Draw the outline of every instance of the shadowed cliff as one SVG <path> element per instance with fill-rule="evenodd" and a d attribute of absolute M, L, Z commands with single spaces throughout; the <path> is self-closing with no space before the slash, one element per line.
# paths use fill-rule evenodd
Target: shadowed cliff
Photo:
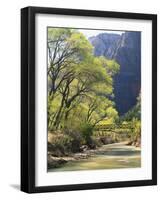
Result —
<path fill-rule="evenodd" d="M 116 107 L 120 115 L 124 114 L 125 113 L 135 105 L 137 100 L 136 99 L 139 94 L 141 86 L 141 33 L 139 32 L 126 32 L 121 35 L 117 34 L 105 33 L 103 33 L 93 37 L 90 37 L 89 40 L 94 47 L 94 54 L 97 56 L 103 55 L 108 58 L 111 59 L 115 59 L 120 65 L 120 72 L 115 76 L 114 81 L 114 91 Z"/>

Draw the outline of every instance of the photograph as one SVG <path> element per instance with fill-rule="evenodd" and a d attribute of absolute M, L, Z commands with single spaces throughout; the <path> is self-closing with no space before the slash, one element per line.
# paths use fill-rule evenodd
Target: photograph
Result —
<path fill-rule="evenodd" d="M 47 27 L 47 109 L 47 169 L 48 173 L 55 172 L 75 171 L 84 170 L 93 170 L 114 169 L 137 168 L 141 167 L 141 31 L 118 30 L 106 29 L 94 29 L 66 27 Z"/>
<path fill-rule="evenodd" d="M 152 185 L 157 185 L 157 15 L 153 14 L 102 11 L 38 7 L 26 7 L 21 10 L 21 117 L 21 190 L 29 193 L 95 189 Z"/>

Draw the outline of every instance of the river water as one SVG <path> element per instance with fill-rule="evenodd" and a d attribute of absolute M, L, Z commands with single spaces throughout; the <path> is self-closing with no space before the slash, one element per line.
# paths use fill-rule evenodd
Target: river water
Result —
<path fill-rule="evenodd" d="M 100 148 L 96 151 L 95 151 L 91 157 L 77 161 L 70 161 L 62 166 L 58 168 L 48 170 L 50 171 L 48 172 L 69 171 L 83 170 L 110 169 L 128 168 L 132 168 L 141 167 L 141 153 L 140 148 L 137 148 L 132 146 L 128 146 L 123 143 L 114 143 L 116 144 L 105 145 Z"/>

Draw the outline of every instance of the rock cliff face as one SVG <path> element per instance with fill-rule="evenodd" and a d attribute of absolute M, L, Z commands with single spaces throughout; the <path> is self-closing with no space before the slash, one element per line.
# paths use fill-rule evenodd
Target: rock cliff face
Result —
<path fill-rule="evenodd" d="M 90 37 L 89 40 L 92 44 L 94 47 L 94 53 L 96 56 L 100 56 L 103 55 L 107 57 L 111 57 L 111 53 L 113 52 L 113 47 L 114 49 L 117 45 L 118 41 L 119 41 L 121 36 L 117 34 L 111 34 L 104 33 L 97 35 L 98 36 Z"/>
<path fill-rule="evenodd" d="M 141 86 L 141 33 L 139 32 L 126 32 L 121 34 L 123 35 L 115 34 L 103 33 L 93 37 L 90 37 L 89 40 L 94 47 L 94 52 L 96 56 L 98 56 L 102 55 L 110 59 L 115 59 L 120 65 L 120 71 L 114 78 L 114 91 L 116 107 L 120 115 L 124 114 L 125 113 L 136 104 L 136 99 L 139 94 Z"/>

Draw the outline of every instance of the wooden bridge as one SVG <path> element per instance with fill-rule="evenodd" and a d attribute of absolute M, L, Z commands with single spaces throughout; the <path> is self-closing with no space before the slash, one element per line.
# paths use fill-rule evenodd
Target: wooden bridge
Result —
<path fill-rule="evenodd" d="M 104 125 L 104 124 L 102 125 L 100 124 L 96 126 L 94 132 L 94 136 L 98 137 L 101 136 L 108 136 L 113 138 L 114 139 L 119 138 L 117 139 L 123 138 L 121 139 L 125 138 L 129 138 L 130 136 L 130 134 L 133 128 L 133 124 L 129 122 L 130 123 L 124 124 L 112 124 Z"/>

